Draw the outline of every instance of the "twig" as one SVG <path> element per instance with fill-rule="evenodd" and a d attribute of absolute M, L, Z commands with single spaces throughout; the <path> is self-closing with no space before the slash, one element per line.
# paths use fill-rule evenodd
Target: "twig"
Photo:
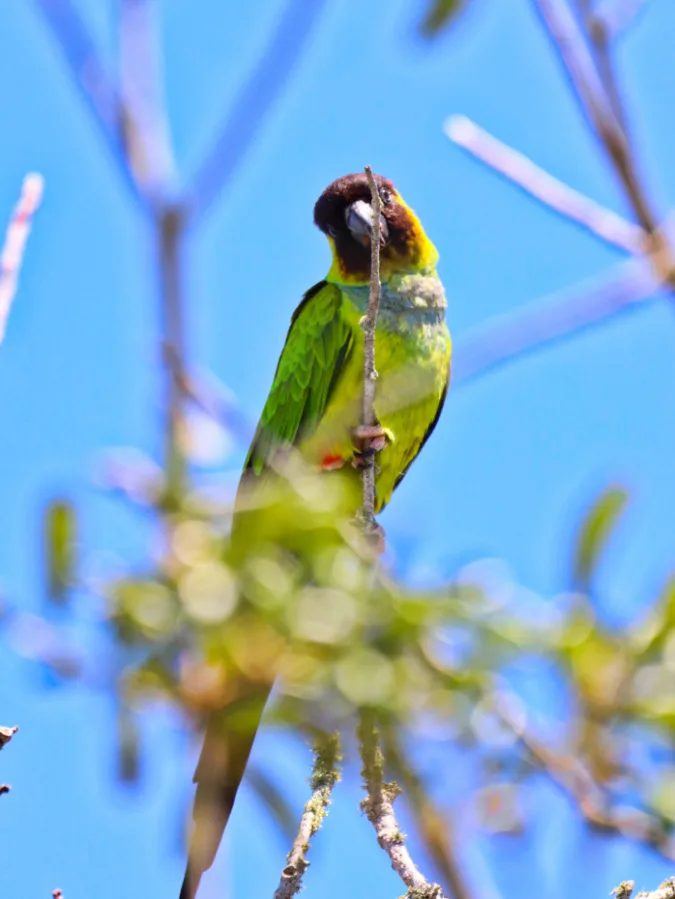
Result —
<path fill-rule="evenodd" d="M 419 775 L 413 768 L 409 759 L 405 758 L 394 728 L 383 728 L 383 736 L 387 761 L 395 776 L 400 780 L 406 801 L 415 819 L 418 833 L 426 848 L 449 888 L 454 899 L 471 899 L 471 892 L 456 851 L 452 823 L 447 813 L 443 814 L 437 809 L 429 796 Z"/>
<path fill-rule="evenodd" d="M 10 728 L 6 727 L 0 727 L 0 751 L 6 745 L 10 742 L 13 737 L 18 731 L 19 727 L 15 726 Z"/>
<path fill-rule="evenodd" d="M 124 117 L 120 123 L 124 136 L 127 159 L 137 181 L 148 196 L 166 194 L 173 186 L 175 179 L 175 165 L 163 89 L 161 55 L 156 18 L 158 4 L 152 0 L 121 0 L 119 23 L 119 44 L 121 109 Z"/>
<path fill-rule="evenodd" d="M 5 727 L 0 727 L 0 751 L 8 743 L 10 742 L 12 738 L 18 730 L 17 726 L 11 728 Z M 0 796 L 8 793 L 11 791 L 11 787 L 6 784 L 0 784 Z"/>
<path fill-rule="evenodd" d="M 3 341 L 10 309 L 17 290 L 19 274 L 28 237 L 30 233 L 33 217 L 41 202 L 44 184 L 42 176 L 38 174 L 29 174 L 24 178 L 21 194 L 10 219 L 0 257 L 0 344 Z"/>
<path fill-rule="evenodd" d="M 274 894 L 274 899 L 290 899 L 300 892 L 304 873 L 309 865 L 306 856 L 309 850 L 311 837 L 318 831 L 327 813 L 333 788 L 340 778 L 339 763 L 341 759 L 339 736 L 335 735 L 327 739 L 317 740 L 314 749 L 314 763 L 312 776 L 310 781 L 312 796 L 305 806 L 295 841 L 287 859 L 287 863 L 282 872 L 280 882 Z"/>
<path fill-rule="evenodd" d="M 641 182 L 627 135 L 615 113 L 613 104 L 600 75 L 597 65 L 573 15 L 563 0 L 534 0 L 535 5 L 562 60 L 583 111 L 610 159 L 626 195 L 642 228 L 659 242 L 659 248 L 663 253 L 663 236 L 659 234 L 659 219 Z M 672 252 L 668 251 L 668 272 L 673 272 Z"/>
<path fill-rule="evenodd" d="M 638 893 L 636 899 L 675 899 L 675 878 L 669 878 L 663 882 L 657 890 L 653 891 L 642 891 Z M 634 881 L 623 881 L 612 893 L 617 899 L 630 899 L 635 886 Z"/>
<path fill-rule="evenodd" d="M 455 115 L 447 119 L 444 130 L 449 139 L 551 209 L 589 231 L 603 240 L 633 254 L 642 254 L 648 249 L 644 230 L 562 182 L 537 165 L 526 156 L 502 142 L 465 116 Z"/>
<path fill-rule="evenodd" d="M 601 785 L 597 783 L 590 772 L 580 759 L 571 754 L 559 754 L 523 726 L 522 717 L 511 715 L 509 696 L 492 695 L 491 702 L 496 714 L 554 783 L 571 799 L 586 822 L 600 830 L 614 833 L 652 847 L 668 859 L 675 859 L 675 851 L 668 826 L 656 816 L 637 808 L 623 805 L 616 808 L 612 807 L 611 800 Z"/>
<path fill-rule="evenodd" d="M 383 778 L 383 770 L 384 762 L 380 747 L 379 734 L 370 715 L 363 715 L 358 730 L 363 766 L 362 771 L 363 783 L 367 798 L 361 802 L 361 807 L 374 827 L 380 847 L 386 852 L 390 859 L 392 867 L 408 888 L 408 896 L 417 899 L 445 899 L 442 888 L 438 884 L 430 883 L 419 870 L 413 861 L 405 844 L 405 836 L 401 831 L 394 812 L 393 803 L 401 791 L 396 783 L 386 783 Z"/>
<path fill-rule="evenodd" d="M 79 13 L 70 0 L 34 0 L 63 55 L 72 76 L 94 117 L 96 123 L 101 131 L 127 186 L 135 199 L 142 200 L 142 194 L 127 158 L 124 133 L 138 133 L 131 110 L 126 108 L 117 86 L 105 70 L 94 42 Z"/>
<path fill-rule="evenodd" d="M 375 333 L 380 300 L 380 247 L 381 225 L 381 200 L 371 167 L 366 165 L 365 170 L 371 194 L 373 221 L 371 242 L 370 294 L 366 313 L 360 322 L 364 335 L 364 381 L 362 403 L 362 423 L 365 428 L 376 425 L 374 408 L 376 372 L 375 363 Z M 375 506 L 375 471 L 374 458 L 371 454 L 364 457 L 362 477 L 363 483 L 363 503 L 361 515 L 362 523 L 367 530 L 372 528 L 375 524 L 374 510 Z"/>
<path fill-rule="evenodd" d="M 263 122 L 278 101 L 319 20 L 328 0 L 289 0 L 279 23 L 268 44 L 261 54 L 259 62 L 242 89 L 223 125 L 210 151 L 199 168 L 194 179 L 189 213 L 192 222 L 198 221 L 232 181 L 233 177 L 253 143 Z"/>
<path fill-rule="evenodd" d="M 507 363 L 544 348 L 552 343 L 572 337 L 613 317 L 634 310 L 659 290 L 661 283 L 646 262 L 630 261 L 602 280 L 595 278 L 576 287 L 558 292 L 547 298 L 530 303 L 513 312 L 492 318 L 458 341 L 453 364 L 453 387 L 472 381 Z"/>

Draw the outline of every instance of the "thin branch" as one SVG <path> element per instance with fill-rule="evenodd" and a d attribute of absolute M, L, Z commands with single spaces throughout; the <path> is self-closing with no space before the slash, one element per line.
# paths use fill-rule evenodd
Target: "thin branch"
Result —
<path fill-rule="evenodd" d="M 121 124 L 124 135 L 127 159 L 137 181 L 149 196 L 165 195 L 175 183 L 175 165 L 163 87 L 163 78 L 157 19 L 158 7 L 156 0 L 121 0 L 119 24 L 119 49 L 121 105 L 124 117 Z"/>
<path fill-rule="evenodd" d="M 450 140 L 512 182 L 555 212 L 574 222 L 608 243 L 634 254 L 643 254 L 647 248 L 646 234 L 643 229 L 562 182 L 537 165 L 526 156 L 502 142 L 465 116 L 455 115 L 447 119 L 443 129 Z"/>
<path fill-rule="evenodd" d="M 0 750 L 9 743 L 18 730 L 17 726 L 11 728 L 5 727 L 0 727 Z M 11 787 L 6 784 L 0 784 L 0 795 L 5 795 L 11 791 Z"/>
<path fill-rule="evenodd" d="M 613 41 L 614 35 L 602 15 L 597 14 L 592 0 L 576 0 L 580 18 L 584 24 L 597 70 L 608 98 L 626 141 L 630 142 L 631 138 L 623 98 L 619 90 L 614 68 L 613 51 Z"/>
<path fill-rule="evenodd" d="M 622 836 L 651 847 L 670 860 L 675 859 L 675 848 L 668 825 L 658 816 L 627 805 L 614 806 L 608 793 L 593 777 L 591 773 L 581 760 L 573 755 L 556 752 L 524 726 L 522 716 L 513 714 L 511 710 L 511 700 L 509 696 L 496 694 L 491 697 L 491 702 L 497 716 L 511 731 L 537 764 L 574 804 L 586 822 L 597 829 Z"/>
<path fill-rule="evenodd" d="M 42 176 L 38 174 L 29 174 L 24 179 L 20 197 L 12 213 L 6 233 L 4 245 L 0 254 L 0 344 L 4 338 L 8 318 L 18 285 L 18 280 L 26 244 L 31 228 L 33 217 L 41 202 L 44 184 Z"/>
<path fill-rule="evenodd" d="M 661 240 L 659 233 L 659 220 L 640 178 L 628 137 L 614 111 L 614 105 L 608 95 L 597 65 L 575 19 L 564 0 L 533 0 L 565 67 L 582 109 L 611 161 L 639 223 L 645 231 Z M 673 272 L 672 252 L 668 251 L 669 271 Z"/>
<path fill-rule="evenodd" d="M 82 18 L 71 0 L 34 0 L 37 8 L 50 29 L 71 74 L 101 131 L 128 188 L 136 200 L 143 201 L 142 193 L 128 161 L 124 134 L 138 133 L 132 113 L 125 106 L 116 85 L 105 70 L 94 42 Z"/>
<path fill-rule="evenodd" d="M 289 0 L 279 23 L 253 72 L 243 86 L 212 147 L 196 173 L 193 184 L 190 215 L 192 222 L 201 219 L 229 185 L 257 136 L 260 128 L 279 100 L 319 20 L 328 0 Z"/>
<path fill-rule="evenodd" d="M 457 855 L 451 819 L 447 813 L 441 814 L 428 795 L 420 777 L 402 751 L 394 728 L 385 728 L 383 734 L 388 765 L 402 785 L 406 801 L 415 819 L 418 833 L 434 863 L 449 887 L 454 899 L 471 899 L 471 892 Z"/>
<path fill-rule="evenodd" d="M 16 726 L 10 728 L 8 727 L 0 727 L 0 751 L 10 742 L 14 735 L 18 732 L 19 728 Z"/>
<path fill-rule="evenodd" d="M 312 796 L 305 806 L 296 837 L 281 876 L 280 882 L 274 894 L 274 899 L 291 899 L 300 892 L 304 873 L 309 865 L 306 857 L 309 850 L 311 837 L 318 831 L 327 814 L 333 788 L 340 778 L 339 762 L 342 760 L 339 736 L 335 735 L 326 739 L 317 740 L 314 749 L 314 763 L 312 776 L 310 781 Z"/>
<path fill-rule="evenodd" d="M 380 747 L 379 735 L 370 716 L 363 714 L 358 731 L 361 752 L 363 785 L 366 792 L 366 799 L 362 801 L 361 806 L 375 830 L 380 847 L 386 852 L 390 859 L 392 867 L 408 888 L 408 895 L 417 899 L 445 899 L 442 888 L 438 884 L 430 883 L 419 870 L 413 861 L 405 844 L 405 836 L 401 831 L 394 812 L 393 803 L 401 791 L 397 784 L 384 782 L 384 762 Z"/>
<path fill-rule="evenodd" d="M 660 290 L 662 284 L 647 263 L 635 260 L 622 265 L 606 279 L 595 278 L 572 289 L 565 289 L 545 299 L 538 300 L 512 312 L 491 319 L 476 328 L 458 342 L 453 361 L 453 387 L 475 380 L 503 365 L 603 323 L 614 316 L 634 310 Z"/>
<path fill-rule="evenodd" d="M 362 403 L 362 424 L 365 429 L 377 425 L 374 409 L 375 389 L 377 374 L 375 366 L 375 333 L 381 293 L 380 274 L 381 206 L 381 200 L 371 167 L 366 165 L 365 171 L 371 193 L 371 201 L 373 221 L 371 239 L 370 295 L 366 313 L 361 321 L 364 337 L 364 379 Z M 367 531 L 375 526 L 375 470 L 374 457 L 371 453 L 364 456 L 362 476 L 363 484 L 363 504 L 361 514 L 362 523 Z"/>

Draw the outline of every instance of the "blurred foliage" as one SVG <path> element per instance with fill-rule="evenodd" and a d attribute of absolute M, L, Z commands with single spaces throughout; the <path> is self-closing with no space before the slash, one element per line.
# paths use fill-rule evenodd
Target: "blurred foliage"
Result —
<path fill-rule="evenodd" d="M 420 30 L 425 37 L 431 38 L 435 37 L 442 31 L 451 24 L 455 17 L 467 4 L 467 0 L 433 0 L 429 6 L 425 16 L 420 24 Z"/>
<path fill-rule="evenodd" d="M 574 580 L 580 589 L 587 589 L 600 557 L 619 522 L 628 502 L 628 493 L 620 488 L 610 488 L 601 494 L 593 504 L 583 521 L 577 543 L 574 567 Z"/>
<path fill-rule="evenodd" d="M 45 557 L 46 589 L 49 599 L 56 603 L 63 603 L 67 598 L 69 589 L 74 580 L 76 561 L 77 524 L 75 509 L 67 500 L 59 498 L 48 503 L 43 512 L 43 522 Z"/>
<path fill-rule="evenodd" d="M 190 488 L 168 512 L 157 467 L 140 460 L 127 498 L 145 515 L 152 509 L 160 539 L 144 570 L 131 570 L 93 585 L 73 583 L 73 516 L 69 503 L 59 500 L 47 515 L 48 552 L 59 588 L 96 589 L 101 599 L 101 625 L 113 652 L 118 708 L 119 773 L 124 781 L 134 781 L 139 771 L 138 715 L 153 702 L 168 703 L 198 729 L 211 712 L 225 709 L 239 727 L 257 723 L 249 701 L 277 685 L 268 721 L 311 736 L 336 731 L 351 733 L 362 714 L 375 715 L 382 728 L 388 761 L 405 789 L 422 832 L 441 866 L 439 824 L 406 750 L 410 735 L 455 739 L 456 745 L 478 749 L 487 773 L 476 794 L 476 806 L 490 830 L 518 832 L 524 825 L 519 793 L 526 775 L 543 769 L 569 793 L 590 823 L 641 839 L 672 856 L 675 799 L 675 579 L 668 581 L 643 616 L 624 627 L 612 628 L 599 618 L 588 589 L 628 500 L 627 492 L 613 486 L 591 503 L 580 524 L 569 568 L 577 591 L 545 600 L 515 582 L 502 563 L 486 559 L 462 568 L 447 586 L 426 591 L 408 589 L 375 562 L 349 514 L 358 504 L 359 480 L 355 472 L 316 475 L 293 454 L 275 474 L 241 487 L 235 503 L 215 490 Z M 571 707 L 563 722 L 527 705 L 509 672 L 541 661 L 553 667 Z M 281 790 L 265 772 L 252 771 L 252 785 L 278 824 L 287 832 L 291 818 Z M 42 661 L 64 674 L 63 643 L 41 633 Z M 95 669 L 99 659 L 81 660 L 68 671 Z M 147 489 L 137 489 L 146 474 L 153 480 Z M 41 658 L 34 647 L 26 654 Z"/>

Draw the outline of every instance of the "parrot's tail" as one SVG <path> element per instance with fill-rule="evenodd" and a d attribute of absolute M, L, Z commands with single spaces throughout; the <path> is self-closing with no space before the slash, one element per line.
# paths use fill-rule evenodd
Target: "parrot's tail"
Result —
<path fill-rule="evenodd" d="M 249 719 L 245 731 L 228 731 L 228 723 L 224 715 L 214 715 L 207 724 L 203 747 L 194 777 L 197 786 L 193 812 L 193 828 L 191 836 L 186 870 L 179 899 L 195 899 L 202 876 L 212 865 L 221 841 L 242 780 L 264 706 L 263 699 L 255 722 Z"/>

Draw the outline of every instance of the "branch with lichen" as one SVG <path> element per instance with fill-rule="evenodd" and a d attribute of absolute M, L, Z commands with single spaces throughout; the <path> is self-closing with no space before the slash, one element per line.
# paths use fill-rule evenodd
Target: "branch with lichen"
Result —
<path fill-rule="evenodd" d="M 657 890 L 651 891 L 640 891 L 634 899 L 675 899 L 675 877 L 664 880 Z M 631 899 L 635 885 L 634 881 L 623 881 L 619 886 L 612 890 L 611 895 L 619 899 Z"/>
<path fill-rule="evenodd" d="M 408 888 L 406 899 L 445 899 L 441 886 L 428 881 L 414 863 L 405 844 L 405 836 L 401 831 L 393 807 L 394 800 L 402 792 L 396 782 L 385 782 L 384 777 L 384 761 L 380 746 L 379 733 L 371 716 L 363 714 L 358 729 L 362 766 L 362 777 L 366 797 L 361 804 L 362 809 L 375 829 L 378 843 L 390 858 L 392 867 Z"/>
<path fill-rule="evenodd" d="M 339 763 L 342 759 L 339 736 L 333 735 L 327 738 L 317 739 L 314 748 L 314 763 L 310 783 L 313 794 L 305 806 L 296 837 L 281 876 L 280 882 L 274 894 L 274 899 L 291 899 L 301 891 L 303 875 L 309 865 L 307 857 L 312 836 L 317 833 L 327 814 L 333 788 L 340 778 Z"/>

